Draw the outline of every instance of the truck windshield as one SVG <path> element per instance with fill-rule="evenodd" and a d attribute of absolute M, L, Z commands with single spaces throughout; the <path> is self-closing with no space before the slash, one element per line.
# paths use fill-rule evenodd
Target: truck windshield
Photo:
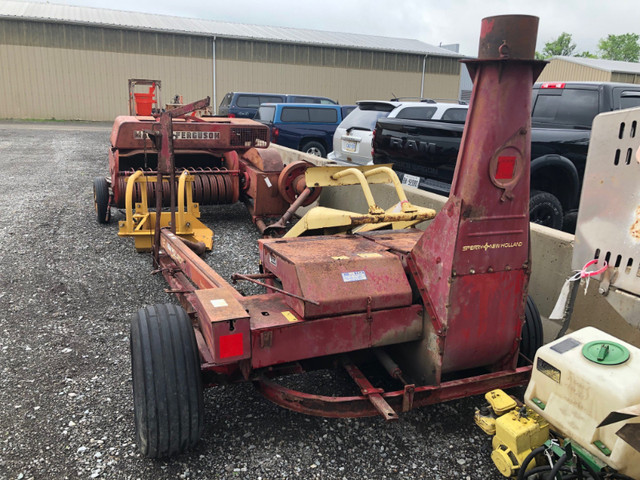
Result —
<path fill-rule="evenodd" d="M 393 108 L 391 105 L 389 109 L 370 109 L 369 106 L 360 106 L 351 112 L 343 121 L 339 127 L 347 130 L 352 129 L 368 130 L 373 131 L 377 120 L 381 118 L 386 118 Z"/>

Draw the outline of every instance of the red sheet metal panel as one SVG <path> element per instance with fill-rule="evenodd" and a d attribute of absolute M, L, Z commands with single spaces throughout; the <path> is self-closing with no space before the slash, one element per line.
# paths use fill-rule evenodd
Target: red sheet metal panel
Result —
<path fill-rule="evenodd" d="M 256 146 L 268 146 L 270 135 L 268 127 L 252 120 L 244 119 L 232 119 L 212 117 L 198 119 L 198 121 L 191 121 L 184 119 L 172 119 L 173 130 L 174 150 L 192 149 L 243 150 Z M 146 133 L 152 130 L 159 131 L 159 125 L 157 120 L 150 117 L 141 118 L 130 116 L 118 116 L 114 122 L 111 135 L 111 145 L 120 149 L 140 149 L 155 150 L 155 145 Z"/>
<path fill-rule="evenodd" d="M 210 328 L 201 328 L 213 359 L 213 363 L 220 364 L 234 363 L 240 360 L 249 358 L 251 354 L 251 341 L 249 316 L 235 294 L 233 289 L 222 287 L 200 290 L 194 292 L 196 299 L 194 306 L 198 314 L 199 322 L 210 322 Z"/>
<path fill-rule="evenodd" d="M 250 315 L 252 340 L 252 368 L 258 368 L 305 359 L 357 350 L 366 348 L 410 341 L 419 339 L 422 334 L 422 307 L 417 305 L 401 308 L 377 311 L 370 314 L 362 313 L 311 320 L 302 319 L 287 303 L 285 296 L 277 294 L 268 294 L 245 298 L 243 305 Z"/>
<path fill-rule="evenodd" d="M 246 194 L 253 200 L 253 207 L 250 213 L 254 216 L 281 216 L 288 209 L 289 203 L 279 194 L 278 185 L 279 171 L 263 171 L 242 159 L 241 164 L 241 168 L 246 177 L 247 181 L 244 187 Z M 271 164 L 267 166 L 273 167 Z"/>
<path fill-rule="evenodd" d="M 284 290 L 314 301 L 321 305 L 316 305 L 290 297 L 286 301 L 295 312 L 307 319 L 335 315 L 377 310 L 410 305 L 412 300 L 412 292 L 401 261 L 397 255 L 388 252 L 386 248 L 361 237 L 346 236 L 342 237 L 307 237 L 283 240 L 260 240 L 261 260 L 264 268 L 274 273 L 282 282 Z"/>
<path fill-rule="evenodd" d="M 472 97 L 449 199 L 409 254 L 408 263 L 438 336 L 444 340 L 442 372 L 448 372 L 489 365 L 493 369 L 514 368 L 522 323 L 530 265 L 528 208 L 529 204 L 531 103 L 531 88 L 544 63 L 526 57 L 535 50 L 535 35 L 528 35 L 537 28 L 537 18 L 526 16 L 504 16 L 484 18 L 479 59 L 466 61 L 474 82 Z"/>

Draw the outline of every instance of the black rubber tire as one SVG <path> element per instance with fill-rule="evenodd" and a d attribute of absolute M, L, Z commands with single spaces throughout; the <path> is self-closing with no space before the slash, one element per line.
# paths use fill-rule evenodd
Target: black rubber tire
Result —
<path fill-rule="evenodd" d="M 94 206 L 98 223 L 103 224 L 109 223 L 111 216 L 109 201 L 109 188 L 107 180 L 102 177 L 96 177 L 93 182 Z"/>
<path fill-rule="evenodd" d="M 533 361 L 536 352 L 542 345 L 544 340 L 543 333 L 543 328 L 540 314 L 531 296 L 527 296 L 525 308 L 525 322 L 522 328 L 520 348 L 521 355 L 517 364 L 520 366 L 528 365 L 531 363 L 521 356 Z"/>
<path fill-rule="evenodd" d="M 563 222 L 563 211 L 561 203 L 556 196 L 548 192 L 533 190 L 531 192 L 529 210 L 531 222 L 539 224 L 556 229 L 561 229 Z"/>
<path fill-rule="evenodd" d="M 564 215 L 562 230 L 568 233 L 574 234 L 577 225 L 577 221 L 578 211 L 574 210 L 569 212 Z"/>
<path fill-rule="evenodd" d="M 203 401 L 200 362 L 194 332 L 189 317 L 181 307 L 170 304 L 162 304 L 145 307 L 139 310 L 132 320 L 130 333 L 136 442 L 142 454 L 151 458 L 165 457 L 181 453 L 193 447 L 199 440 L 203 424 Z"/>
<path fill-rule="evenodd" d="M 320 142 L 314 141 L 309 141 L 303 145 L 300 149 L 302 152 L 321 157 L 326 158 L 326 148 Z"/>

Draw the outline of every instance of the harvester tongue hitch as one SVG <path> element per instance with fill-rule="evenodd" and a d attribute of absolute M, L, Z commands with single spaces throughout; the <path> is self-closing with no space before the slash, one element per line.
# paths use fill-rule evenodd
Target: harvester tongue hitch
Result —
<path fill-rule="evenodd" d="M 183 306 L 158 305 L 141 309 L 132 321 L 131 338 L 137 441 L 143 453 L 152 457 L 171 455 L 195 445 L 202 427 L 202 386 L 251 380 L 268 399 L 295 411 L 329 417 L 356 417 L 379 415 L 394 421 L 399 413 L 421 406 L 527 383 L 532 366 L 518 366 L 519 354 L 530 359 L 542 340 L 539 314 L 526 294 L 530 268 L 528 204 L 531 88 L 545 62 L 533 61 L 538 19 L 530 16 L 497 16 L 483 19 L 478 60 L 465 61 L 475 82 L 450 198 L 423 232 L 410 229 L 340 235 L 258 240 L 262 274 L 234 278 L 263 283 L 268 287 L 265 294 L 244 297 L 166 228 L 155 230 L 159 237 L 158 267 Z M 281 207 L 288 207 L 306 188 L 293 165 L 286 176 L 268 151 L 257 148 L 268 144 L 261 136 L 232 134 L 224 155 L 210 154 L 205 159 L 223 158 L 228 169 L 244 176 L 243 186 L 255 219 L 263 212 L 258 190 L 273 182 L 280 183 L 280 193 L 296 191 Z M 274 382 L 277 376 L 336 366 L 343 367 L 355 382 L 358 393 L 350 396 L 318 395 L 293 391 Z M 370 212 L 348 221 L 358 223 L 368 215 L 375 221 L 395 224 L 410 218 L 430 218 L 433 214 L 405 205 L 400 197 L 400 217 L 370 204 Z M 257 123 L 209 122 L 204 130 L 221 138 L 236 127 L 262 134 Z M 383 175 L 384 169 L 365 172 L 323 173 L 326 184 Z M 367 377 L 368 368 L 377 365 L 388 373 L 384 389 Z M 163 167 L 158 164 L 157 191 Z M 120 130 L 134 120 L 122 120 Z"/>

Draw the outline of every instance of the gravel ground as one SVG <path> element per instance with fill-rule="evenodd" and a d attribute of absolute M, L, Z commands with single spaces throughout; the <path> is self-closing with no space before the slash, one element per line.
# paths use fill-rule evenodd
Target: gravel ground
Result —
<path fill-rule="evenodd" d="M 0 479 L 56 478 L 253 479 L 480 479 L 501 478 L 490 459 L 490 440 L 473 423 L 474 407 L 482 403 L 481 396 L 424 408 L 402 415 L 400 421 L 389 425 L 378 419 L 326 419 L 304 416 L 273 405 L 246 383 L 205 391 L 205 429 L 196 450 L 166 461 L 152 461 L 137 454 L 134 438 L 128 335 L 130 317 L 141 305 L 170 302 L 161 276 L 151 276 L 151 256 L 136 253 L 131 240 L 117 238 L 117 221 L 103 227 L 95 221 L 92 200 L 92 178 L 107 173 L 108 126 L 0 123 L 0 430 Z M 227 279 L 234 272 L 257 272 L 257 234 L 243 206 L 204 208 L 203 220 L 215 228 L 215 247 L 206 259 Z M 347 380 L 332 373 L 321 372 L 298 380 L 301 384 Z"/>

